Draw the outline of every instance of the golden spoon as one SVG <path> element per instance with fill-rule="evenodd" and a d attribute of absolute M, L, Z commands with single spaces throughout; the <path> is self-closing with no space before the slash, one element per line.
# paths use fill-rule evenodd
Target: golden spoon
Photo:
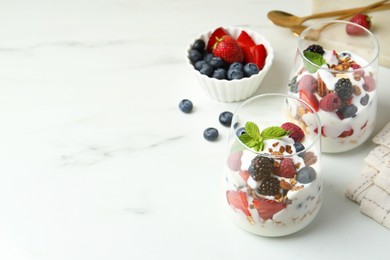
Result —
<path fill-rule="evenodd" d="M 294 15 L 286 12 L 282 11 L 275 10 L 268 12 L 267 16 L 269 20 L 270 20 L 276 25 L 289 28 L 293 26 L 297 26 L 310 19 L 324 18 L 337 16 L 339 15 L 343 15 L 357 11 L 362 9 L 362 7 L 354 8 L 335 11 L 326 12 L 313 14 L 308 16 L 300 17 Z M 388 9 L 390 9 L 390 4 L 381 5 L 384 1 L 379 1 L 381 2 L 374 3 L 375 7 L 378 3 L 379 6 L 370 9 L 370 12 Z"/>
<path fill-rule="evenodd" d="M 380 10 L 389 9 L 390 7 L 386 7 L 389 5 L 383 5 L 384 3 L 390 1 L 388 0 L 383 0 L 385 1 L 380 1 L 372 4 L 365 7 L 357 8 L 352 12 L 343 15 L 335 19 L 338 20 L 342 20 L 360 13 L 367 11 L 376 11 Z M 299 36 L 307 27 L 308 26 L 300 25 L 295 25 L 290 27 L 290 30 L 295 34 L 293 35 Z M 323 28 L 322 28 L 314 30 L 314 28 L 307 37 L 311 38 L 311 40 L 315 40 L 318 39 L 320 33 Z"/>

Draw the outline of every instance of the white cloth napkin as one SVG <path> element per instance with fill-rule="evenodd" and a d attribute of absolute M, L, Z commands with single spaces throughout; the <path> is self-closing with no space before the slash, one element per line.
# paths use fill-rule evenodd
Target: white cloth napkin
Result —
<path fill-rule="evenodd" d="M 353 201 L 359 204 L 361 212 L 372 218 L 381 224 L 390 229 L 390 122 L 373 138 L 373 142 L 379 145 L 371 151 L 364 160 L 365 160 L 366 165 L 359 176 L 347 187 L 346 196 Z"/>

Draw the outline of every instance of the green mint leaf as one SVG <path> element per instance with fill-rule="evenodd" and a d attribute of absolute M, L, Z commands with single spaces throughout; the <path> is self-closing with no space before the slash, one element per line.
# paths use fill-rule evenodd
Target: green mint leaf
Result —
<path fill-rule="evenodd" d="M 248 143 L 253 140 L 252 137 L 251 137 L 246 133 L 245 133 L 241 135 L 240 134 L 239 138 L 241 142 L 248 146 Z"/>
<path fill-rule="evenodd" d="M 239 137 L 240 141 L 248 147 L 253 148 L 257 151 L 262 150 L 264 149 L 264 145 L 263 140 L 265 139 L 261 136 L 260 131 L 257 125 L 253 122 L 247 122 L 245 125 L 245 133 L 240 136 Z"/>
<path fill-rule="evenodd" d="M 247 146 L 251 148 L 256 147 L 258 144 L 259 143 L 258 140 L 255 140 L 253 139 L 247 143 Z"/>
<path fill-rule="evenodd" d="M 264 150 L 264 146 L 265 146 L 263 141 L 260 145 L 260 150 L 263 151 Z"/>
<path fill-rule="evenodd" d="M 304 55 L 311 63 L 308 62 L 304 60 L 304 65 L 307 70 L 311 73 L 315 73 L 318 69 L 319 66 L 320 67 L 325 64 L 326 64 L 326 62 L 322 55 L 317 53 L 308 51 L 304 51 Z M 314 66 L 313 63 L 314 64 L 318 66 L 318 67 Z M 311 64 L 312 62 L 313 64 Z"/>
<path fill-rule="evenodd" d="M 253 122 L 247 122 L 245 125 L 245 130 L 247 134 L 251 137 L 255 139 L 259 137 L 260 135 L 260 131 L 257 125 Z"/>
<path fill-rule="evenodd" d="M 258 139 L 255 139 L 249 136 L 249 135 L 245 133 L 240 136 L 239 137 L 239 138 L 247 147 L 252 148 L 256 146 L 258 142 Z"/>
<path fill-rule="evenodd" d="M 304 55 L 305 57 L 314 64 L 318 66 L 322 66 L 322 65 L 326 64 L 326 62 L 322 55 L 314 52 L 306 51 L 305 50 Z"/>
<path fill-rule="evenodd" d="M 264 142 L 259 142 L 259 144 L 258 142 L 254 148 L 256 151 L 263 151 L 264 149 Z"/>
<path fill-rule="evenodd" d="M 261 135 L 265 140 L 270 139 L 278 139 L 283 137 L 287 135 L 288 135 L 288 131 L 280 127 L 276 126 L 272 126 L 267 128 L 262 131 Z"/>
<path fill-rule="evenodd" d="M 279 139 L 289 134 L 289 132 L 282 128 L 277 126 L 273 126 L 266 128 L 260 133 L 260 131 L 257 125 L 253 122 L 247 122 L 245 125 L 245 133 L 240 136 L 239 137 L 240 141 L 247 146 L 247 147 L 252 148 L 257 151 L 263 151 L 265 147 L 264 140 L 271 139 Z"/>

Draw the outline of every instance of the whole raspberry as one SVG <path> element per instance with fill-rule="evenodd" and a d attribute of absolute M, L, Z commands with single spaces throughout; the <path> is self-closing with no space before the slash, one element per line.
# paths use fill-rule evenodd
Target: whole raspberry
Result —
<path fill-rule="evenodd" d="M 352 97 L 353 91 L 352 83 L 351 83 L 350 79 L 346 78 L 342 78 L 338 80 L 335 85 L 335 90 L 337 94 L 341 100 L 346 100 Z"/>
<path fill-rule="evenodd" d="M 259 155 L 252 159 L 252 160 L 251 164 L 248 170 L 251 176 L 255 181 L 259 181 L 272 174 L 274 170 L 274 159 Z"/>
<path fill-rule="evenodd" d="M 296 173 L 296 169 L 294 164 L 291 158 L 283 158 L 280 163 L 279 169 L 276 172 L 278 176 L 288 178 L 292 178 L 294 177 Z"/>
<path fill-rule="evenodd" d="M 376 89 L 375 79 L 370 75 L 368 76 L 364 76 L 364 83 L 363 87 L 365 91 L 370 92 Z"/>
<path fill-rule="evenodd" d="M 238 44 L 235 38 L 229 35 L 225 35 L 220 38 L 216 38 L 218 39 L 213 47 L 213 51 L 211 52 L 215 55 L 213 56 L 219 57 L 224 61 L 230 64 L 234 63 L 235 62 L 243 62 L 244 58 L 244 55 L 242 50 Z"/>
<path fill-rule="evenodd" d="M 282 123 L 281 128 L 285 129 L 285 130 L 290 132 L 289 135 L 289 137 L 293 139 L 296 142 L 300 142 L 304 139 L 305 135 L 303 131 L 299 126 L 295 124 L 290 122 L 287 122 L 283 124 Z"/>
<path fill-rule="evenodd" d="M 311 93 L 315 92 L 318 86 L 318 82 L 313 76 L 309 75 L 305 75 L 299 80 L 298 85 L 298 89 L 304 89 Z"/>
<path fill-rule="evenodd" d="M 324 50 L 322 46 L 313 44 L 309 46 L 304 50 L 307 51 L 308 51 L 320 54 L 321 55 L 325 54 L 324 53 Z"/>
<path fill-rule="evenodd" d="M 264 178 L 258 188 L 257 192 L 263 195 L 272 196 L 273 196 L 279 193 L 280 190 L 279 185 L 280 181 L 277 178 L 269 176 L 265 178 Z"/>
<path fill-rule="evenodd" d="M 340 108 L 341 104 L 341 100 L 336 93 L 333 92 L 328 94 L 323 98 L 321 99 L 319 104 L 321 109 L 328 112 L 335 111 Z"/>

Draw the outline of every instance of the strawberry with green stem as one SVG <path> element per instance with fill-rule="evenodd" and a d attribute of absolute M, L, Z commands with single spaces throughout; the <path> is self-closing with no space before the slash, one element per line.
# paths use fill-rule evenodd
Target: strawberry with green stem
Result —
<path fill-rule="evenodd" d="M 357 24 L 367 29 L 368 31 L 371 27 L 371 17 L 365 14 L 359 13 L 351 18 L 349 21 L 353 23 Z M 347 34 L 352 35 L 361 35 L 365 33 L 365 30 L 360 27 L 356 26 L 352 24 L 347 24 L 346 26 L 346 30 Z"/>
<path fill-rule="evenodd" d="M 212 34 L 211 34 L 207 44 L 207 51 L 212 54 L 213 48 L 217 40 L 217 38 L 221 38 L 226 35 L 230 35 L 224 28 L 220 27 L 216 29 L 215 29 Z"/>
<path fill-rule="evenodd" d="M 220 38 L 216 37 L 216 41 L 213 47 L 212 51 L 214 55 L 214 56 L 219 57 L 226 62 L 230 64 L 234 63 L 235 62 L 243 62 L 244 58 L 244 56 L 242 50 L 235 39 L 231 36 L 229 35 L 225 35 Z"/>

